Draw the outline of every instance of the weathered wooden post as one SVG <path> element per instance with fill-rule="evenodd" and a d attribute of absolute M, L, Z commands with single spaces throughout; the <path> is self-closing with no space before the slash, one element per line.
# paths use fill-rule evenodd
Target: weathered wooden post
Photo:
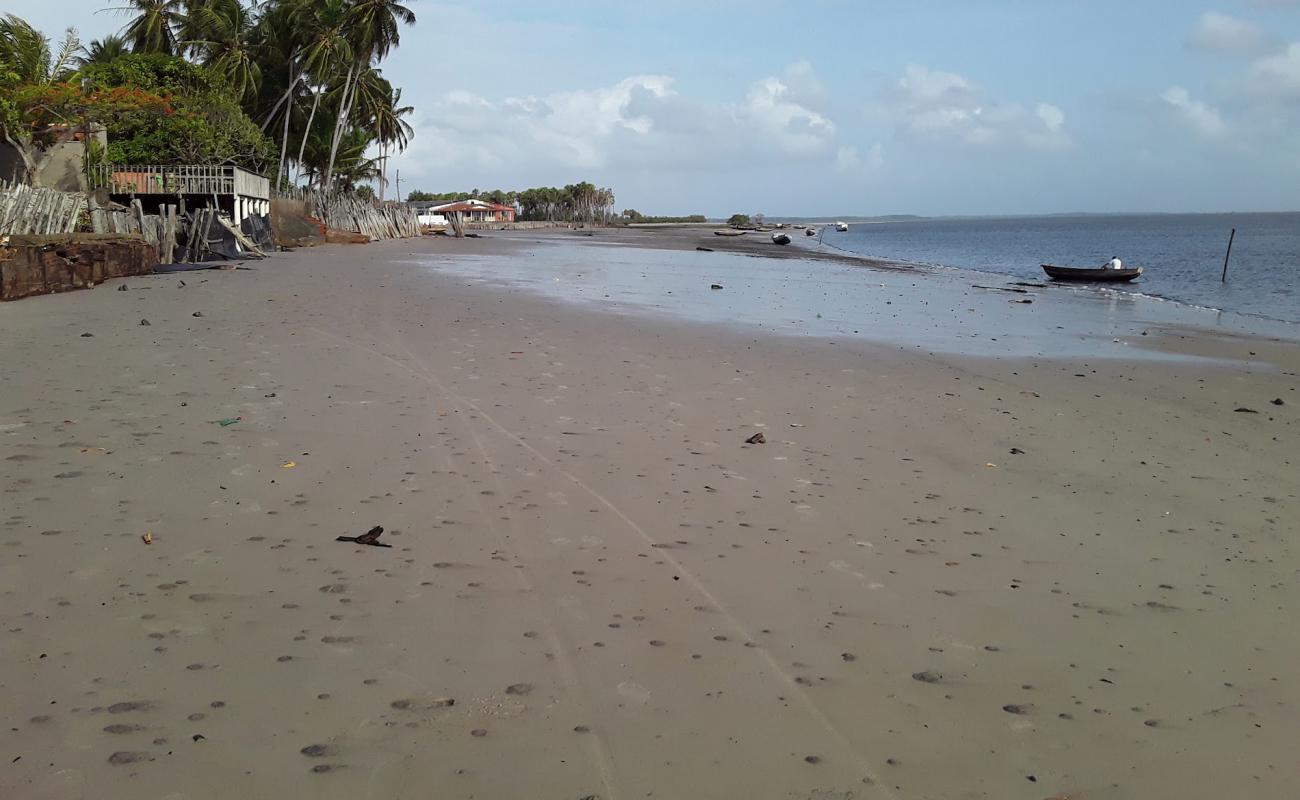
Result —
<path fill-rule="evenodd" d="M 1226 279 L 1233 242 L 1235 239 L 1235 226 L 1231 232 L 1226 254 L 1225 257 L 1221 282 L 1226 282 Z"/>

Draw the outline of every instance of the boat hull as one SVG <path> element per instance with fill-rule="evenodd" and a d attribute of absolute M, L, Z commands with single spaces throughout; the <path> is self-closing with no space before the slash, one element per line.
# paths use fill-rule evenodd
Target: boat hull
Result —
<path fill-rule="evenodd" d="M 1045 264 L 1041 267 L 1049 277 L 1061 281 L 1088 282 L 1130 282 L 1144 273 L 1141 267 L 1117 270 L 1113 269 L 1066 267 Z"/>
<path fill-rule="evenodd" d="M 771 236 L 773 244 L 786 245 L 791 242 L 791 238 L 788 234 L 780 233 L 776 233 Z"/>

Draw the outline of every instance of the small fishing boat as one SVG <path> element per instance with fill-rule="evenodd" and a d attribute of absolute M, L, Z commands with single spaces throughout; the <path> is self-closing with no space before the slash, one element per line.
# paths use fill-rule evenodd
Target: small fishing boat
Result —
<path fill-rule="evenodd" d="M 748 231 L 736 229 L 725 229 L 723 230 L 716 230 L 713 232 L 715 236 L 730 237 L 740 236 L 744 235 Z"/>
<path fill-rule="evenodd" d="M 1100 282 L 1123 282 L 1132 281 L 1143 273 L 1142 267 L 1120 269 L 1100 268 L 1067 267 L 1043 264 L 1042 267 L 1048 276 L 1056 280 L 1065 281 Z"/>
<path fill-rule="evenodd" d="M 835 229 L 839 232 L 847 232 L 849 228 L 848 224 L 842 221 L 840 221 L 835 223 Z"/>
<path fill-rule="evenodd" d="M 819 233 L 817 230 L 809 226 L 805 231 L 805 235 L 810 237 L 815 236 Z"/>
<path fill-rule="evenodd" d="M 774 244 L 783 245 L 787 245 L 791 242 L 791 238 L 788 234 L 781 232 L 772 233 L 771 239 Z"/>

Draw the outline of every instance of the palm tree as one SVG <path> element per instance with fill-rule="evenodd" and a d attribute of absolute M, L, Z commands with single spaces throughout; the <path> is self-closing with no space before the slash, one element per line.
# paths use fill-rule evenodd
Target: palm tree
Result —
<path fill-rule="evenodd" d="M 110 63 L 120 57 L 130 54 L 131 51 L 125 38 L 119 35 L 110 35 L 98 40 L 93 40 L 87 47 L 83 48 L 82 55 L 77 58 L 79 65 L 102 64 Z"/>
<path fill-rule="evenodd" d="M 332 188 L 338 188 L 344 191 L 353 191 L 359 183 L 380 177 L 380 172 L 374 159 L 364 156 L 371 143 L 370 133 L 358 128 L 352 128 L 346 133 L 338 150 L 334 176 L 337 186 Z"/>
<path fill-rule="evenodd" d="M 395 0 L 354 0 L 349 12 L 349 30 L 354 57 L 345 77 L 339 110 L 331 143 L 331 152 L 325 175 L 326 186 L 330 183 L 338 149 L 352 113 L 356 90 L 356 81 L 363 69 L 378 59 L 382 59 L 400 40 L 400 24 L 412 25 L 416 22 L 415 14 Z"/>
<path fill-rule="evenodd" d="M 388 148 L 395 144 L 399 152 L 404 151 L 415 131 L 404 118 L 413 113 L 414 107 L 401 105 L 401 90 L 393 87 L 381 74 L 379 70 L 368 69 L 358 81 L 358 113 L 364 119 L 373 141 L 379 143 L 381 171 L 380 196 L 382 201 L 387 183 L 386 173 Z"/>
<path fill-rule="evenodd" d="M 342 65 L 353 61 L 354 52 L 348 34 L 351 8 L 347 0 L 320 0 L 315 3 L 308 2 L 302 6 L 294 16 L 302 35 L 302 44 L 300 52 L 301 72 L 311 91 L 312 107 L 305 127 L 301 135 L 297 162 L 300 170 L 315 117 L 326 88 L 342 70 Z"/>
<path fill-rule="evenodd" d="M 224 77 L 237 94 L 240 101 L 253 98 L 261 86 L 261 70 L 257 45 L 252 35 L 256 22 L 239 0 L 200 0 L 193 4 L 181 29 L 188 38 L 181 40 L 181 45 L 199 57 L 199 62 Z"/>
<path fill-rule="evenodd" d="M 47 86 L 69 80 L 81 45 L 73 28 L 68 28 L 57 52 L 52 50 L 50 40 L 23 19 L 7 13 L 0 21 L 0 94 L 8 100 L 14 89 L 20 86 Z M 30 181 L 36 172 L 39 146 L 36 140 L 38 132 L 19 108 L 12 115 L 0 114 L 0 137 L 16 151 L 23 162 L 25 181 Z"/>
<path fill-rule="evenodd" d="M 65 80 L 70 76 L 76 60 L 76 53 L 82 49 L 74 28 L 68 28 L 56 54 L 51 48 L 51 41 L 28 22 L 12 14 L 6 14 L 0 20 L 0 77 L 11 76 L 17 85 L 47 85 Z"/>
<path fill-rule="evenodd" d="M 109 9 L 125 15 L 135 15 L 122 30 L 134 53 L 160 53 L 173 55 L 178 54 L 179 48 L 176 32 L 183 20 L 182 0 L 125 0 L 125 5 L 114 7 Z"/>
<path fill-rule="evenodd" d="M 257 43 L 253 36 L 256 21 L 239 0 L 199 0 L 194 2 L 182 25 L 182 34 L 186 37 L 180 41 L 180 45 L 196 55 L 201 63 L 224 77 L 242 101 L 253 98 L 260 87 L 262 77 Z"/>
<path fill-rule="evenodd" d="M 351 23 L 357 30 L 356 44 L 360 50 L 367 52 L 375 59 L 384 59 L 392 47 L 396 47 L 400 41 L 399 24 L 412 25 L 416 22 L 415 14 L 395 0 L 356 0 L 352 8 Z"/>

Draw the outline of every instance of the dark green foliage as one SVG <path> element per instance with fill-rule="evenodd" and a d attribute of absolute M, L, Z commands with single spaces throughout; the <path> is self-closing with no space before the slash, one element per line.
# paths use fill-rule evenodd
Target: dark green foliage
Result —
<path fill-rule="evenodd" d="M 117 58 L 107 63 L 93 63 L 83 68 L 82 74 L 91 89 L 102 90 L 125 87 L 167 97 L 174 113 L 160 116 L 101 120 L 107 126 L 109 143 L 107 157 L 110 162 L 124 164 L 206 163 L 231 164 L 262 174 L 274 168 L 275 145 L 241 109 L 231 88 L 221 76 L 211 70 L 176 57 L 159 54 L 136 54 Z"/>

